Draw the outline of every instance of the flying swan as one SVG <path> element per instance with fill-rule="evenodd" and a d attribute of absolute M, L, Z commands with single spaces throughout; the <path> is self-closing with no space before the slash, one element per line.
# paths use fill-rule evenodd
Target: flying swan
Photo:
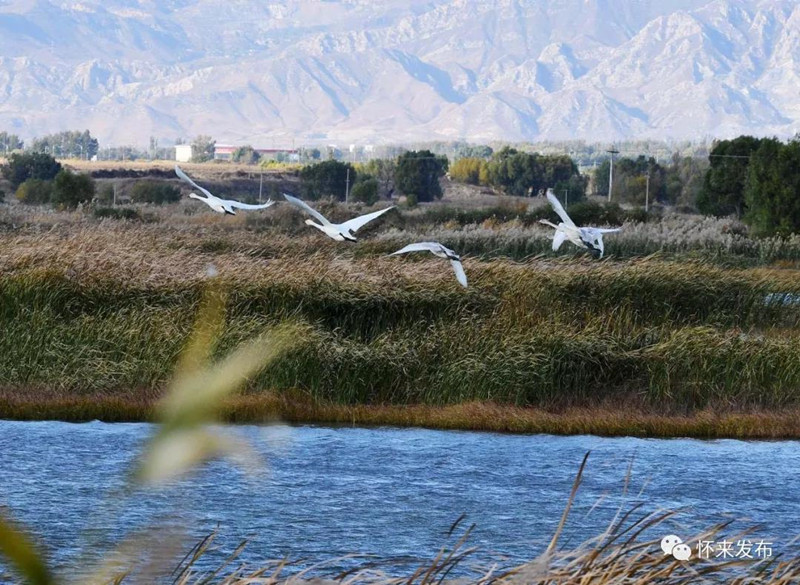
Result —
<path fill-rule="evenodd" d="M 288 194 L 284 193 L 283 195 L 289 203 L 305 211 L 322 223 L 318 224 L 308 218 L 305 223 L 318 229 L 336 241 L 356 241 L 355 232 L 367 223 L 395 207 L 393 206 L 368 214 L 360 216 L 339 224 L 333 224 L 327 220 L 324 216 L 299 199 Z"/>
<path fill-rule="evenodd" d="M 205 189 L 198 185 L 191 179 L 176 165 L 175 170 L 178 177 L 203 193 L 206 196 L 202 196 L 192 193 L 188 197 L 204 202 L 214 211 L 225 214 L 236 215 L 234 208 L 246 210 L 253 210 L 264 209 L 274 204 L 274 202 L 269 200 L 265 203 L 256 205 L 243 203 L 233 200 L 222 199 L 215 196 Z"/>
<path fill-rule="evenodd" d="M 421 242 L 408 245 L 389 255 L 395 255 L 418 251 L 429 251 L 439 257 L 448 259 L 455 273 L 457 280 L 462 286 L 467 287 L 467 278 L 462 265 L 460 257 L 452 250 L 437 242 Z"/>
<path fill-rule="evenodd" d="M 602 258 L 604 251 L 603 234 L 618 232 L 622 228 L 611 228 L 577 227 L 568 215 L 557 198 L 553 195 L 552 189 L 547 189 L 547 199 L 562 221 L 557 225 L 545 219 L 541 219 L 540 223 L 553 227 L 556 231 L 554 235 L 552 246 L 553 251 L 557 251 L 563 242 L 568 239 L 577 246 L 588 248 L 595 258 Z"/>

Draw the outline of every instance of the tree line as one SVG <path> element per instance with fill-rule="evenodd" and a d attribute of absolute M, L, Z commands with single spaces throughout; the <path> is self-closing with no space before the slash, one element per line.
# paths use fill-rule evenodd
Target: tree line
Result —
<path fill-rule="evenodd" d="M 723 216 L 734 215 L 752 226 L 754 233 L 768 235 L 800 232 L 800 136 L 784 142 L 777 139 L 741 136 L 734 139 L 715 141 L 706 158 L 674 154 L 671 161 L 663 164 L 651 156 L 622 157 L 614 161 L 612 190 L 614 202 L 641 206 L 648 196 L 651 203 L 669 204 L 711 215 Z M 590 191 L 599 197 L 608 195 L 609 160 L 582 174 L 572 157 L 562 154 L 541 154 L 505 147 L 495 152 L 490 147 L 476 146 L 460 151 L 465 155 L 451 162 L 445 156 L 426 149 L 404 152 L 392 159 L 373 159 L 364 163 L 348 163 L 333 159 L 303 166 L 298 172 L 301 179 L 301 196 L 307 199 L 331 198 L 372 204 L 395 194 L 406 194 L 410 205 L 434 200 L 442 197 L 441 178 L 445 176 L 454 181 L 489 187 L 495 192 L 518 196 L 535 196 L 552 187 L 561 200 L 577 203 Z M 28 203 L 50 203 L 69 208 L 97 196 L 92 178 L 63 169 L 51 154 L 16 149 L 0 169 L 19 200 Z M 177 188 L 154 181 L 144 181 L 135 190 L 133 201 L 156 203 L 176 201 L 181 195 Z M 96 141 L 87 133 L 63 132 L 35 141 L 36 146 L 83 144 L 90 155 L 96 147 Z M 0 148 L 21 146 L 22 142 L 14 135 L 3 132 L 0 136 Z M 205 142 L 207 154 L 213 147 L 213 141 L 201 136 L 197 142 Z"/>

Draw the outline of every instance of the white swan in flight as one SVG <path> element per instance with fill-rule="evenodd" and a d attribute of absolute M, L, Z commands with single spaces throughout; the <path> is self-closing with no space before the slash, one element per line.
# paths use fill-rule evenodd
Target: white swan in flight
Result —
<path fill-rule="evenodd" d="M 305 223 L 318 229 L 336 241 L 349 241 L 353 242 L 357 241 L 354 234 L 359 229 L 367 223 L 395 207 L 391 206 L 381 210 L 354 218 L 340 224 L 334 224 L 330 222 L 321 214 L 299 199 L 288 194 L 284 193 L 283 195 L 289 203 L 305 211 L 322 223 L 318 224 L 308 218 Z"/>
<path fill-rule="evenodd" d="M 556 231 L 554 235 L 552 246 L 553 251 L 557 251 L 563 242 L 568 239 L 577 246 L 588 248 L 595 257 L 602 258 L 604 251 L 603 234 L 618 232 L 622 228 L 611 228 L 577 227 L 565 211 L 560 202 L 553 193 L 551 189 L 547 189 L 547 199 L 562 221 L 557 225 L 545 219 L 541 219 L 540 223 L 553 227 Z"/>
<path fill-rule="evenodd" d="M 437 242 L 421 242 L 408 245 L 389 255 L 395 255 L 418 251 L 429 251 L 435 255 L 449 260 L 458 281 L 462 286 L 467 287 L 467 278 L 462 265 L 460 256 L 450 249 Z"/>
<path fill-rule="evenodd" d="M 222 199 L 213 195 L 207 190 L 199 186 L 191 179 L 176 165 L 175 170 L 178 177 L 203 193 L 206 196 L 201 196 L 194 193 L 190 193 L 189 197 L 204 202 L 213 210 L 219 213 L 223 213 L 232 215 L 236 215 L 234 209 L 253 210 L 264 209 L 274 204 L 274 202 L 270 200 L 262 204 L 248 204 L 233 200 Z"/>

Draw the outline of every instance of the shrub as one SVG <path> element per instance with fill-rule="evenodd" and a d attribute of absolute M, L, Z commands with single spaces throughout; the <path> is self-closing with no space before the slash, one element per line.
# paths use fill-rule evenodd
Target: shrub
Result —
<path fill-rule="evenodd" d="M 53 182 L 53 187 L 51 196 L 51 200 L 54 205 L 63 208 L 75 208 L 78 204 L 91 201 L 94 196 L 95 190 L 95 185 L 93 179 L 85 174 L 76 174 L 66 169 L 62 169 L 56 176 Z"/>
<path fill-rule="evenodd" d="M 105 219 L 136 221 L 144 222 L 146 220 L 139 211 L 131 208 L 120 208 L 103 207 L 94 209 L 94 216 L 98 218 Z"/>
<path fill-rule="evenodd" d="M 179 189 L 171 184 L 155 181 L 140 181 L 135 184 L 131 193 L 131 201 L 138 203 L 148 203 L 159 204 L 177 202 L 180 198 L 181 194 Z"/>
<path fill-rule="evenodd" d="M 374 204 L 378 199 L 378 182 L 375 178 L 370 178 L 354 185 L 351 194 L 352 200 L 364 203 L 368 205 Z"/>
<path fill-rule="evenodd" d="M 109 183 L 104 183 L 97 191 L 96 198 L 97 202 L 103 205 L 108 205 L 113 203 L 114 199 L 114 186 Z"/>
<path fill-rule="evenodd" d="M 52 190 L 52 182 L 39 179 L 27 179 L 17 188 L 15 196 L 21 203 L 33 205 L 49 203 L 51 198 Z"/>

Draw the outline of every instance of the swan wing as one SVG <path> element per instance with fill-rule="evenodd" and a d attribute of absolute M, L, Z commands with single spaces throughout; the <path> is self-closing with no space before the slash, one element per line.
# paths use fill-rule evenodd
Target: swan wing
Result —
<path fill-rule="evenodd" d="M 457 280 L 463 287 L 467 287 L 467 278 L 462 265 L 461 261 L 451 259 L 450 263 L 456 275 Z"/>
<path fill-rule="evenodd" d="M 268 208 L 274 204 L 274 202 L 270 200 L 262 204 L 248 204 L 233 200 L 226 200 L 226 202 L 232 207 L 245 210 L 256 210 Z"/>
<path fill-rule="evenodd" d="M 178 165 L 175 165 L 175 171 L 177 176 L 182 180 L 193 186 L 195 188 L 203 193 L 206 197 L 211 198 L 216 198 L 209 191 L 203 188 L 198 185 L 182 171 Z"/>
<path fill-rule="evenodd" d="M 443 250 L 441 244 L 434 242 L 420 242 L 416 243 L 410 244 L 395 252 L 389 255 L 395 255 L 418 251 L 424 251 L 435 252 Z"/>
<path fill-rule="evenodd" d="M 552 250 L 556 252 L 567 238 L 566 232 L 557 229 L 554 234 L 552 245 Z"/>
<path fill-rule="evenodd" d="M 390 207 L 374 212 L 354 218 L 343 223 L 339 226 L 341 230 L 354 233 L 365 224 L 369 222 L 395 207 L 396 206 L 390 206 Z"/>
<path fill-rule="evenodd" d="M 303 201 L 286 193 L 283 193 L 284 198 L 291 204 L 305 211 L 320 222 L 325 226 L 331 226 L 332 224 L 321 214 L 308 205 Z"/>
<path fill-rule="evenodd" d="M 564 224 L 570 227 L 576 228 L 577 227 L 568 215 L 564 209 L 560 202 L 553 193 L 551 189 L 548 189 L 547 194 L 547 198 L 551 205 L 558 215 Z"/>
<path fill-rule="evenodd" d="M 613 233 L 618 232 L 622 230 L 621 226 L 620 228 L 595 228 L 598 232 L 602 234 L 607 233 Z"/>

